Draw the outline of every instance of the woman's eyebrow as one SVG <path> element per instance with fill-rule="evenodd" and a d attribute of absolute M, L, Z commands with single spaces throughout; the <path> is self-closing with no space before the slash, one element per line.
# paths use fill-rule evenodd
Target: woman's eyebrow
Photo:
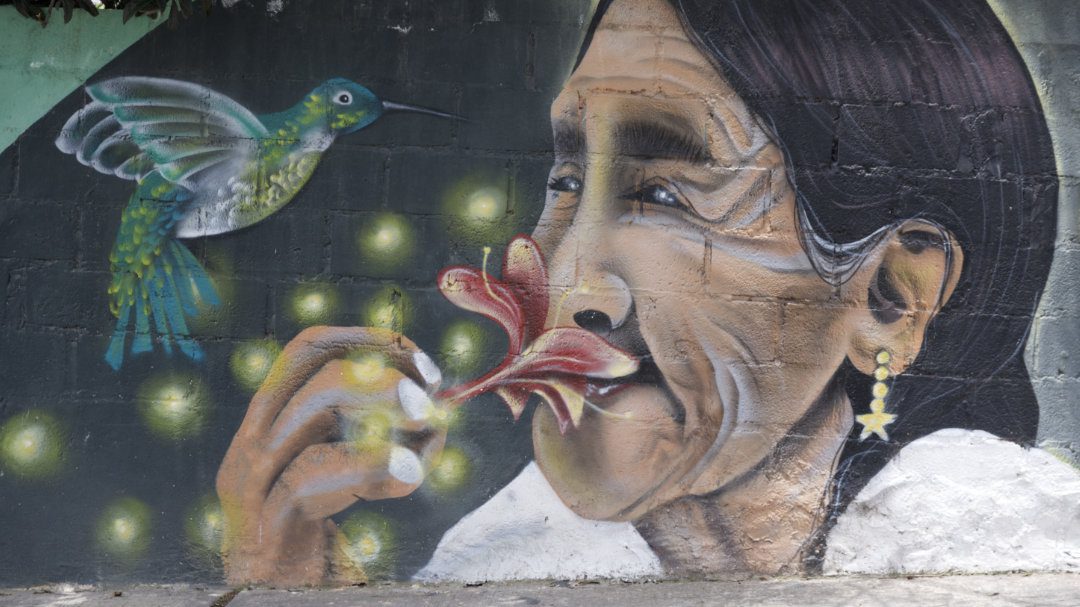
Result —
<path fill-rule="evenodd" d="M 692 129 L 675 126 L 662 121 L 642 120 L 635 120 L 615 125 L 614 142 L 619 155 L 648 159 L 658 159 L 688 162 L 696 164 L 705 164 L 712 161 L 712 157 L 705 145 L 704 141 L 694 136 Z"/>
<path fill-rule="evenodd" d="M 616 149 L 612 151 L 617 155 L 637 158 L 682 161 L 697 164 L 706 164 L 713 160 L 703 140 L 693 135 L 693 130 L 676 120 L 646 120 L 638 119 L 615 124 L 613 141 Z M 559 122 L 554 125 L 554 149 L 559 156 L 579 156 L 586 151 L 586 136 L 577 123 Z"/>
<path fill-rule="evenodd" d="M 585 149 L 585 135 L 576 124 L 565 122 L 559 122 L 554 125 L 554 148 L 556 153 L 561 156 L 576 156 L 582 154 Z"/>

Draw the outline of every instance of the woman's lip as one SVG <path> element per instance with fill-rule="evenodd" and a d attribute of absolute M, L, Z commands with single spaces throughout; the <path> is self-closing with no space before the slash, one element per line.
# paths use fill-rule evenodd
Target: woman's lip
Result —
<path fill-rule="evenodd" d="M 608 380 L 602 380 L 598 381 L 590 380 L 586 385 L 585 398 L 596 405 L 597 402 L 620 393 L 632 384 L 627 382 L 613 383 Z"/>
<path fill-rule="evenodd" d="M 628 389 L 639 386 L 648 386 L 662 390 L 671 404 L 672 410 L 672 417 L 677 420 L 682 420 L 686 418 L 686 413 L 683 405 L 667 385 L 664 375 L 656 363 L 652 362 L 652 355 L 647 355 L 639 358 L 637 372 L 617 379 L 600 379 L 590 378 L 585 384 L 585 400 L 599 407 L 604 408 L 615 401 L 616 396 Z"/>

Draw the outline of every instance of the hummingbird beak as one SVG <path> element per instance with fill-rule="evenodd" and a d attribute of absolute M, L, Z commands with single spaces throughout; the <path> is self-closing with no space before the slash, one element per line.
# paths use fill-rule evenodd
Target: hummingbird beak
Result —
<path fill-rule="evenodd" d="M 388 101 L 383 101 L 382 106 L 385 112 L 408 112 L 425 114 L 453 120 L 466 121 L 464 117 L 424 107 L 404 104 Z"/>

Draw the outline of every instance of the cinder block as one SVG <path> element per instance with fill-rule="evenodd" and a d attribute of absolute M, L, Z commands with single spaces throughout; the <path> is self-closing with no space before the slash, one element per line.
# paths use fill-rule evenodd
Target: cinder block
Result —
<path fill-rule="evenodd" d="M 67 260 L 74 261 L 77 249 L 78 211 L 76 205 L 49 202 L 37 204 L 25 203 L 21 199 L 9 201 L 0 206 L 0 257 L 28 260 Z"/>

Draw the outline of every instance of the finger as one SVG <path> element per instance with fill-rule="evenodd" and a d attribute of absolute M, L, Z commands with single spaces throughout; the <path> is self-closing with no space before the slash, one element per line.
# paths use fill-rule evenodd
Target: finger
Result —
<path fill-rule="evenodd" d="M 356 364 L 347 360 L 333 360 L 324 365 L 291 399 L 278 416 L 268 434 L 266 449 L 273 459 L 282 461 L 282 468 L 309 445 L 343 439 L 342 425 L 356 421 L 364 413 L 371 415 L 392 416 L 399 410 L 396 384 L 400 381 L 412 382 L 399 371 L 391 368 L 380 369 L 377 376 L 357 377 Z M 386 419 L 393 426 L 394 419 Z"/>
<path fill-rule="evenodd" d="M 388 357 L 396 368 L 418 381 L 425 381 L 414 363 L 415 354 L 420 351 L 415 344 L 400 334 L 386 329 L 355 327 L 313 327 L 303 331 L 287 345 L 272 367 L 265 382 L 252 399 L 247 414 L 237 435 L 248 439 L 265 435 L 274 420 L 293 395 L 328 361 L 364 351 L 378 352 Z"/>
<path fill-rule="evenodd" d="M 281 468 L 310 444 L 340 440 L 348 430 L 365 422 L 364 418 L 378 416 L 385 429 L 414 434 L 429 430 L 429 421 L 437 423 L 446 416 L 440 415 L 431 397 L 434 387 L 423 388 L 399 370 L 385 365 L 379 354 L 371 354 L 362 359 L 332 360 L 325 365 L 293 396 L 272 425 L 265 448 L 272 459 L 281 461 Z"/>
<path fill-rule="evenodd" d="M 385 452 L 361 451 L 346 443 L 326 443 L 310 446 L 294 459 L 276 482 L 266 502 L 267 512 L 272 518 L 273 524 L 284 524 L 289 516 L 312 520 L 328 517 L 348 507 L 359 499 L 374 500 L 401 497 L 409 494 L 421 484 L 425 473 L 421 459 L 415 452 L 395 444 Z"/>
<path fill-rule="evenodd" d="M 325 362 L 365 349 L 381 351 L 390 359 L 408 363 L 409 353 L 419 351 L 412 342 L 394 332 L 382 329 L 347 327 L 313 327 L 303 331 L 287 345 L 272 367 L 268 377 L 252 399 L 245 417 L 226 454 L 218 474 L 218 484 L 231 499 L 250 505 L 265 498 L 273 477 L 267 475 L 275 470 L 280 471 L 288 462 L 269 461 L 262 448 L 268 430 L 273 420 L 290 399 Z"/>

